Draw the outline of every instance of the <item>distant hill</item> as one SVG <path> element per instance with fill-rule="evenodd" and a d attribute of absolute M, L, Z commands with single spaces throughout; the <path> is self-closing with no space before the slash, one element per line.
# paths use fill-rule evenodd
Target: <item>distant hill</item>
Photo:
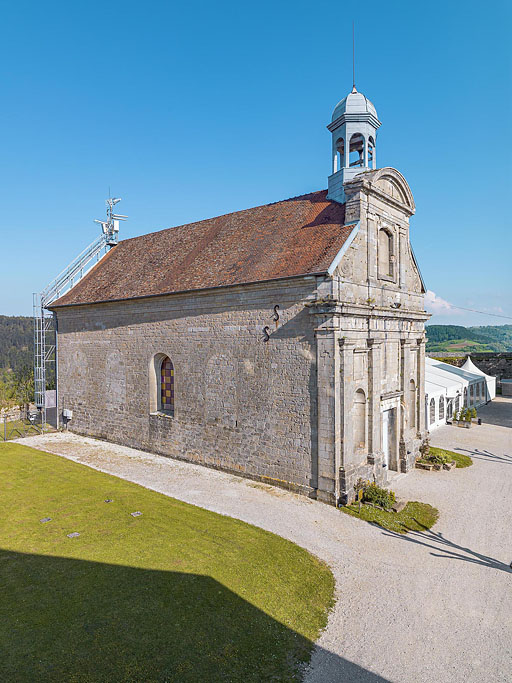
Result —
<path fill-rule="evenodd" d="M 462 353 L 479 352 L 512 352 L 512 325 L 467 327 L 452 325 L 426 325 L 427 342 L 426 351 L 431 352 L 458 352 Z"/>
<path fill-rule="evenodd" d="M 6 316 L 0 315 L 0 369 L 8 369 L 17 370 L 25 366 L 31 367 L 33 363 L 33 318 L 21 316 Z"/>

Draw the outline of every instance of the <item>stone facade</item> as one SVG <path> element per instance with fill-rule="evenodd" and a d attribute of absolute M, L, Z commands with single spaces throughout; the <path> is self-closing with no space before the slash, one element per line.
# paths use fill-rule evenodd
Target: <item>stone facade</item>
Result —
<path fill-rule="evenodd" d="M 386 482 L 389 471 L 406 471 L 412 467 L 425 433 L 423 402 L 424 390 L 424 288 L 410 248 L 408 219 L 415 209 L 405 179 L 392 168 L 361 174 L 345 186 L 347 222 L 356 220 L 358 228 L 325 276 L 307 276 L 186 293 L 99 304 L 56 308 L 58 327 L 58 406 L 73 411 L 70 430 L 217 468 L 289 488 L 332 504 L 352 500 L 354 482 L 360 477 Z M 172 359 L 175 375 L 175 410 L 173 416 L 157 412 L 155 358 L 163 354 Z M 380 230 L 385 230 L 390 267 L 379 273 Z M 278 305 L 279 321 L 273 321 L 274 306 Z M 266 342 L 263 327 L 268 326 L 269 338 Z"/>

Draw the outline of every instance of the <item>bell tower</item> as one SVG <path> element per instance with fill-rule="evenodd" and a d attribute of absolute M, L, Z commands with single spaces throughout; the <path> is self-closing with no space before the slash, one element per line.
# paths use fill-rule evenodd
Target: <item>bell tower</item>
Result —
<path fill-rule="evenodd" d="M 362 172 L 376 169 L 376 133 L 381 124 L 374 106 L 363 94 L 358 92 L 354 84 L 352 91 L 335 106 L 331 122 L 327 127 L 332 135 L 332 173 L 328 179 L 328 198 L 343 203 L 345 199 L 344 184 L 358 174 Z"/>

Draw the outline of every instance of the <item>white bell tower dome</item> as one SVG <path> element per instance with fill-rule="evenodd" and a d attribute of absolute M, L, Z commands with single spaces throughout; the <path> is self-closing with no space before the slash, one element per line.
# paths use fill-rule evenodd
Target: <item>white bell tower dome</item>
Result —
<path fill-rule="evenodd" d="M 331 123 L 327 127 L 332 133 L 332 173 L 328 179 L 328 198 L 343 203 L 345 199 L 344 184 L 358 174 L 362 172 L 376 169 L 376 133 L 381 124 L 374 106 L 363 94 L 358 92 L 354 84 L 352 91 L 337 104 L 333 112 Z"/>

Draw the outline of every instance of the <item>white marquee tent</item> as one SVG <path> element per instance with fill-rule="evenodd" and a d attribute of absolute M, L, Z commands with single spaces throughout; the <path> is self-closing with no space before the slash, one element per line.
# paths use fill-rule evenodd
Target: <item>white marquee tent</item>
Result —
<path fill-rule="evenodd" d="M 478 374 L 428 357 L 425 360 L 425 399 L 426 423 L 430 431 L 443 424 L 452 417 L 453 413 L 458 411 L 465 407 L 478 407 L 487 403 L 490 398 L 486 377 L 480 370 Z"/>
<path fill-rule="evenodd" d="M 494 399 L 496 396 L 496 377 L 488 375 L 478 368 L 472 361 L 470 356 L 468 356 L 465 362 L 460 368 L 470 373 L 484 377 L 486 381 L 487 389 L 487 401 Z"/>

